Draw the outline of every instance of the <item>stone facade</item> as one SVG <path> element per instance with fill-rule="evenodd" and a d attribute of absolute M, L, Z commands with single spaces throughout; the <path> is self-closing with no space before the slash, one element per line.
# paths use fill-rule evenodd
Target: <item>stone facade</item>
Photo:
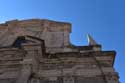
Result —
<path fill-rule="evenodd" d="M 59 22 L 43 19 L 44 20 L 38 19 L 32 19 L 28 20 L 23 20 L 21 21 L 17 20 L 9 21 L 3 24 L 0 24 L 0 77 L 0 83 L 119 83 L 119 79 L 118 74 L 113 67 L 114 62 L 116 53 L 115 51 L 102 51 L 101 49 L 101 45 L 96 44 L 98 45 L 79 46 L 75 46 L 71 44 L 69 40 L 69 36 L 71 32 L 71 24 L 69 23 Z"/>

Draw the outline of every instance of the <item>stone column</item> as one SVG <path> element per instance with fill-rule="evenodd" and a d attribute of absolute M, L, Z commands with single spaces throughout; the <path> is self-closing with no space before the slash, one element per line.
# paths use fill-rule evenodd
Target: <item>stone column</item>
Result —
<path fill-rule="evenodd" d="M 27 64 L 24 64 L 22 69 L 20 73 L 20 75 L 17 80 L 16 83 L 28 83 L 29 78 L 31 75 L 31 65 Z"/>

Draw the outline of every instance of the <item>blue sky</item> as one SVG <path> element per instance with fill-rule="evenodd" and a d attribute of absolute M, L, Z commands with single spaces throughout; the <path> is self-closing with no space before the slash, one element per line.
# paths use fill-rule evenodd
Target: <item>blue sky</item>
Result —
<path fill-rule="evenodd" d="M 125 32 L 125 0 L 0 0 L 0 21 L 1 23 L 7 21 L 7 20 L 18 19 L 23 19 L 38 18 L 42 18 L 54 20 L 61 21 L 71 22 L 73 27 L 72 32 L 70 39 L 73 44 L 78 45 L 87 45 L 87 43 L 86 34 L 89 33 L 93 36 L 98 43 L 102 44 L 103 48 L 103 50 L 116 50 L 117 52 L 117 54 L 114 67 L 115 67 L 116 71 L 118 71 L 120 76 L 120 79 L 121 83 L 125 83 L 125 78 L 124 80 L 125 74 L 125 45 L 124 47 L 125 41 L 125 36 L 124 38 Z"/>

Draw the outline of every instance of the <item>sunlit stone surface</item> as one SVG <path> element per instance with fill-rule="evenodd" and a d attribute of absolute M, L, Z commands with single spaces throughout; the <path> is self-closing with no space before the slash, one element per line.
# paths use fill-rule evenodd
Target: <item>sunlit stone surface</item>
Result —
<path fill-rule="evenodd" d="M 117 73 L 113 67 L 115 59 L 115 55 L 116 55 L 115 51 L 102 51 L 101 49 L 101 45 L 95 45 L 94 41 L 94 45 L 82 46 L 76 46 L 71 44 L 69 40 L 69 36 L 71 32 L 71 23 L 59 22 L 43 19 L 31 19 L 29 20 L 20 20 L 22 21 L 17 20 L 9 21 L 3 24 L 0 24 L 0 83 L 119 83 L 119 78 Z M 92 38 L 90 40 L 95 41 Z M 91 45 L 93 42 L 90 41 Z"/>

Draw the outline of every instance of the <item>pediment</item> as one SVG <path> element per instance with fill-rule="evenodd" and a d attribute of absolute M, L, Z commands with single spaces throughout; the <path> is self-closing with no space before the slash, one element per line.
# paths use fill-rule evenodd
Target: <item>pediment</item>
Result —
<path fill-rule="evenodd" d="M 3 27 L 4 26 L 4 28 L 1 28 L 0 37 L 1 41 L 0 42 L 0 46 L 7 46 L 12 45 L 14 41 L 15 41 L 18 36 L 23 36 L 27 35 L 39 38 L 43 40 L 45 40 L 45 46 L 49 48 L 56 47 L 64 47 L 68 45 L 69 45 L 69 35 L 71 31 L 71 24 L 69 23 L 59 22 L 48 20 L 42 19 L 44 20 L 36 19 L 32 19 L 30 20 L 24 20 L 20 21 L 16 20 L 14 21 L 10 21 L 5 23 L 6 25 L 0 25 L 0 27 Z"/>

